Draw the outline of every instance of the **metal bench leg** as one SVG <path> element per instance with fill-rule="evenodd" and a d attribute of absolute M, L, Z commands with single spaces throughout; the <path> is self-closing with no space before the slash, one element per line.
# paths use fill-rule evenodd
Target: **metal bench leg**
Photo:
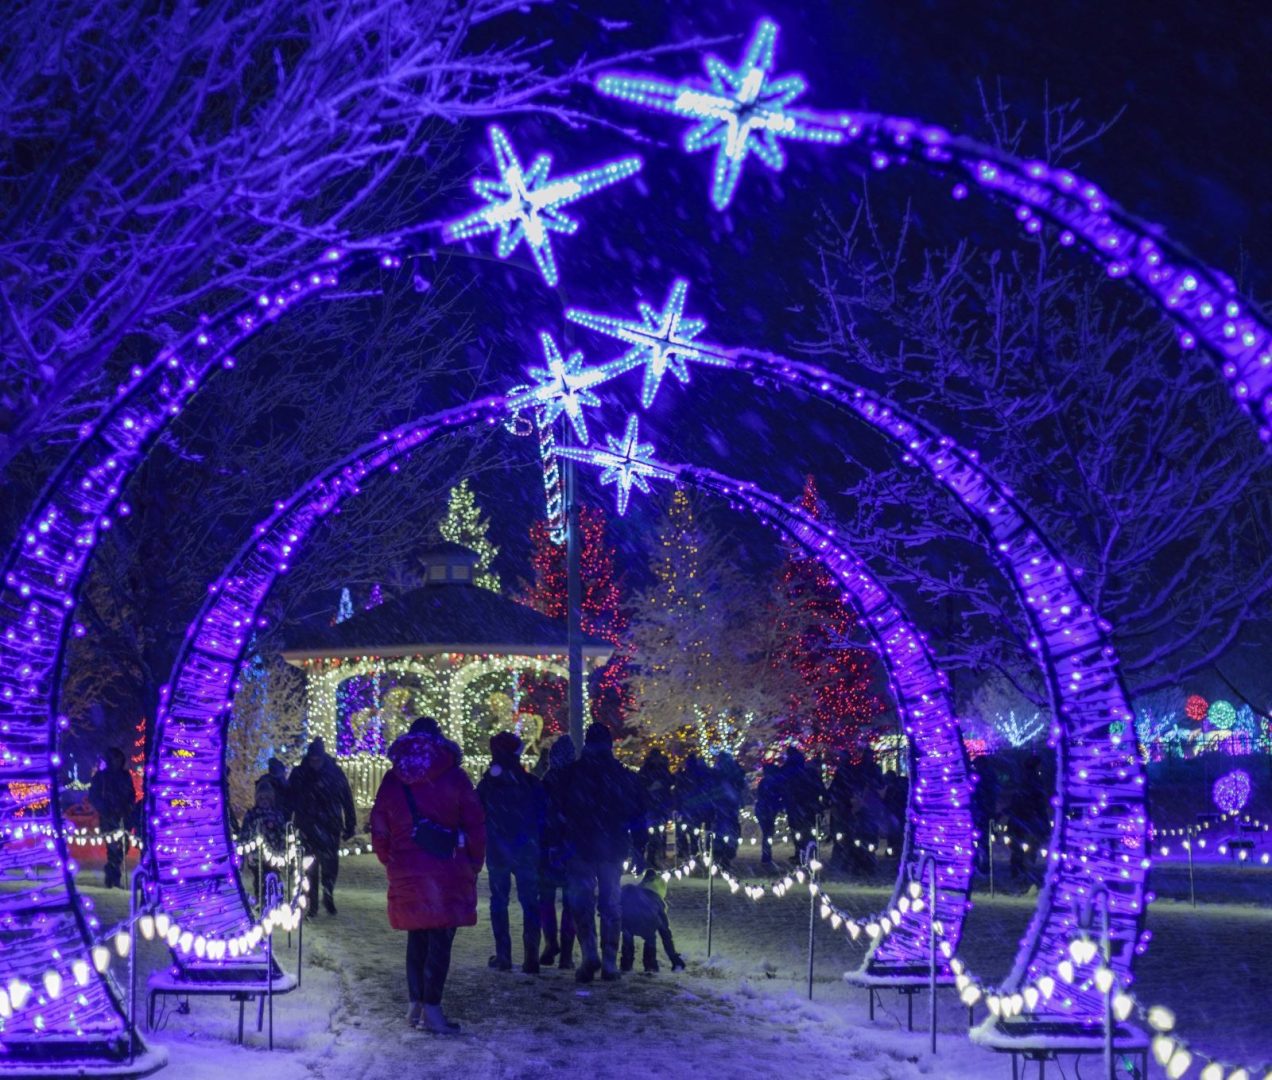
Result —
<path fill-rule="evenodd" d="M 244 1014 L 246 999 L 246 995 L 239 997 L 239 1007 L 237 1041 L 237 1045 L 243 1045 L 244 1041 Z"/>
<path fill-rule="evenodd" d="M 869 1020 L 873 1021 L 875 1018 L 875 992 L 873 987 L 868 987 L 868 1014 Z"/>
<path fill-rule="evenodd" d="M 265 995 L 258 995 L 258 1006 L 257 1029 L 258 1033 L 262 1032 L 263 1027 L 265 1004 Z"/>
<path fill-rule="evenodd" d="M 906 993 L 907 1005 L 907 1030 L 913 1033 L 913 1011 L 914 993 Z"/>

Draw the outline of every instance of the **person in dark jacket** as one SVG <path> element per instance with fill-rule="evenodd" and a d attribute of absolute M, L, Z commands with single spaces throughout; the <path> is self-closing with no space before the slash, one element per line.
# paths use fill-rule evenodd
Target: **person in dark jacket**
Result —
<path fill-rule="evenodd" d="M 773 867 L 772 852 L 772 843 L 777 815 L 784 809 L 782 803 L 782 779 L 779 767 L 776 762 L 769 762 L 763 766 L 760 779 L 756 789 L 755 810 L 756 817 L 761 833 L 761 865 L 766 868 Z"/>
<path fill-rule="evenodd" d="M 861 783 L 860 771 L 853 761 L 849 750 L 845 749 L 840 752 L 835 773 L 828 788 L 827 795 L 830 817 L 830 830 L 835 839 L 830 864 L 836 870 L 847 871 L 853 863 L 852 852 L 854 841 L 861 839 L 856 834 L 855 809 Z"/>
<path fill-rule="evenodd" d="M 321 875 L 322 902 L 328 914 L 335 915 L 334 886 L 338 875 L 340 841 L 352 838 L 356 830 L 356 812 L 350 787 L 344 772 L 326 752 L 323 740 L 317 737 L 310 743 L 305 758 L 292 771 L 287 786 L 297 830 L 300 834 L 307 854 L 314 858 L 309 871 L 310 916 L 316 913 L 318 880 Z"/>
<path fill-rule="evenodd" d="M 477 881 L 486 848 L 484 812 L 469 777 L 460 767 L 454 744 L 421 728 L 418 720 L 409 733 L 396 739 L 387 752 L 393 766 L 381 782 L 370 817 L 373 852 L 386 868 L 388 880 L 388 918 L 393 929 L 407 931 L 406 969 L 409 1000 L 408 1023 L 441 1035 L 455 1034 L 460 1028 L 446 1018 L 440 1006 L 456 928 L 477 924 Z M 424 848 L 416 840 L 416 825 L 423 820 L 436 834 L 454 838 L 448 853 Z"/>
<path fill-rule="evenodd" d="M 539 947 L 540 931 L 538 869 L 541 852 L 541 838 L 546 816 L 546 798 L 541 781 L 524 770 L 520 758 L 523 743 L 515 733 L 506 730 L 490 738 L 491 764 L 476 788 L 485 813 L 487 842 L 487 869 L 491 892 L 490 913 L 496 953 L 490 960 L 490 966 L 503 971 L 512 970 L 511 941 L 508 912 L 513 878 L 523 917 L 523 972 L 536 975 L 540 969 Z"/>
<path fill-rule="evenodd" d="M 737 853 L 741 828 L 741 809 L 746 790 L 746 775 L 731 754 L 726 751 L 718 755 L 712 771 L 712 813 L 713 855 L 725 869 L 730 869 Z"/>
<path fill-rule="evenodd" d="M 569 896 L 584 960 L 575 975 L 578 982 L 589 983 L 599 971 L 607 982 L 620 978 L 617 964 L 621 921 L 620 888 L 623 862 L 631 853 L 633 838 L 638 840 L 643 824 L 639 786 L 636 776 L 614 759 L 610 729 L 595 722 L 587 728 L 581 758 L 563 770 L 561 815 L 564 837 L 573 850 L 567 871 Z M 596 922 L 598 904 L 601 924 L 601 947 L 598 952 Z"/>
<path fill-rule="evenodd" d="M 668 758 L 662 750 L 654 748 L 646 755 L 638 774 L 644 800 L 646 833 L 647 839 L 644 850 L 645 866 L 661 870 L 665 855 L 665 825 L 675 814 L 674 781 Z"/>
<path fill-rule="evenodd" d="M 816 845 L 816 823 L 824 802 L 825 790 L 819 775 L 808 765 L 802 752 L 792 747 L 787 752 L 781 771 L 782 801 L 786 811 L 788 823 L 796 849 L 796 861 L 802 861 L 801 856 L 807 853 L 810 844 Z"/>
<path fill-rule="evenodd" d="M 566 768 L 576 760 L 575 746 L 569 735 L 565 734 L 556 739 L 548 752 L 549 766 L 542 779 L 547 804 L 545 824 L 540 851 L 539 881 L 540 885 L 540 921 L 545 943 L 540 964 L 550 965 L 559 959 L 559 968 L 567 970 L 574 968 L 573 953 L 575 938 L 575 924 L 569 902 L 567 869 L 571 852 L 564 835 L 561 815 L 564 798 L 563 780 L 566 775 Z M 558 890 L 561 894 L 560 935 L 558 939 L 556 901 Z"/>
<path fill-rule="evenodd" d="M 712 801 L 711 797 L 712 777 L 709 769 L 696 754 L 689 754 L 675 777 L 675 805 L 678 818 L 677 825 L 677 856 L 682 859 L 699 852 L 701 836 L 710 829 L 712 818 Z"/>
<path fill-rule="evenodd" d="M 1042 760 L 1038 755 L 1032 754 L 1023 762 L 1019 778 L 1008 793 L 1006 814 L 1011 837 L 1010 873 L 1013 880 L 1021 882 L 1026 887 L 1042 884 L 1043 874 L 1037 865 L 1041 847 L 1045 844 L 1050 830 L 1050 805 Z"/>
<path fill-rule="evenodd" d="M 291 816 L 291 809 L 288 794 L 288 785 L 286 764 L 276 757 L 270 757 L 267 766 L 267 772 L 259 777 L 256 783 L 258 787 L 263 782 L 269 783 L 274 790 L 274 808 L 282 814 L 285 820 L 289 820 Z"/>
<path fill-rule="evenodd" d="M 666 900 L 666 881 L 652 869 L 646 871 L 640 883 L 623 885 L 621 898 L 622 918 L 622 950 L 620 967 L 622 971 L 631 971 L 634 964 L 634 937 L 643 938 L 642 961 L 643 971 L 652 973 L 658 971 L 656 939 L 660 938 L 673 971 L 683 971 L 686 963 L 676 950 L 670 928 Z"/>
<path fill-rule="evenodd" d="M 124 888 L 123 867 L 128 845 L 126 831 L 131 827 L 136 798 L 132 777 L 127 770 L 125 755 L 119 748 L 111 747 L 98 763 L 98 769 L 90 783 L 88 798 L 99 817 L 99 828 L 103 833 L 119 834 L 107 842 L 103 885 L 107 888 Z"/>

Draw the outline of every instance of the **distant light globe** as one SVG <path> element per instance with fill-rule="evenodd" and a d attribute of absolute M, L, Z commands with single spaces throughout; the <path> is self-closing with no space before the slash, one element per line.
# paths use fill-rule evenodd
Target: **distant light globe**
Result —
<path fill-rule="evenodd" d="M 1222 730 L 1229 730 L 1235 725 L 1237 718 L 1237 712 L 1232 704 L 1224 700 L 1217 700 L 1210 704 L 1207 713 L 1207 718 L 1211 725 Z"/>
<path fill-rule="evenodd" d="M 1234 814 L 1243 809 L 1249 801 L 1252 791 L 1251 777 L 1245 770 L 1235 769 L 1216 780 L 1213 786 L 1212 796 L 1215 806 L 1223 813 Z"/>
<path fill-rule="evenodd" d="M 1190 695 L 1186 701 L 1184 711 L 1187 719 L 1198 723 L 1206 719 L 1209 705 L 1206 699 L 1200 695 Z"/>

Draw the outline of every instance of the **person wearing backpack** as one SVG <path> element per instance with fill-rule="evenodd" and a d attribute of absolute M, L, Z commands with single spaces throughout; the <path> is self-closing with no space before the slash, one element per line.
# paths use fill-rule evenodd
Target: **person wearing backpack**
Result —
<path fill-rule="evenodd" d="M 390 746 L 388 756 L 393 765 L 380 784 L 370 818 L 373 849 L 388 875 L 388 916 L 391 927 L 408 933 L 406 963 L 409 998 L 408 1024 L 443 1036 L 457 1033 L 460 1026 L 446 1019 L 441 1004 L 456 928 L 477 924 L 477 879 L 484 859 L 486 840 L 484 811 L 469 777 L 459 766 L 459 750 L 441 735 L 435 720 L 423 716 Z"/>

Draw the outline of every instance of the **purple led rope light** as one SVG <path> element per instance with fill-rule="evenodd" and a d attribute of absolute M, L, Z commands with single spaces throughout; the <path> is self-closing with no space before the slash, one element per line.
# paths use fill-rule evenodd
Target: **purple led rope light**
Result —
<path fill-rule="evenodd" d="M 220 768 L 234 680 L 269 591 L 323 518 L 377 470 L 397 470 L 397 460 L 437 432 L 500 417 L 507 399 L 490 398 L 394 431 L 328 469 L 277 508 L 209 589 L 210 596 L 190 628 L 173 671 L 171 705 L 161 709 L 154 740 L 154 760 L 159 774 L 152 786 L 152 846 L 161 909 L 206 936 L 231 937 L 242 932 L 248 916 L 232 853 Z M 975 847 L 969 804 L 971 780 L 944 678 L 937 671 L 924 640 L 860 561 L 844 553 L 831 528 L 760 490 L 705 470 L 684 470 L 685 478 L 754 512 L 788 534 L 827 566 L 858 605 L 883 657 L 913 750 L 914 776 L 906 848 L 914 860 L 903 857 L 893 907 L 903 894 L 910 864 L 931 853 L 941 870 L 938 910 L 948 940 L 956 946 L 967 909 Z M 894 974 L 926 968 L 927 924 L 915 915 L 872 949 L 869 968 Z M 226 963 L 183 956 L 177 961 L 185 966 Z"/>

